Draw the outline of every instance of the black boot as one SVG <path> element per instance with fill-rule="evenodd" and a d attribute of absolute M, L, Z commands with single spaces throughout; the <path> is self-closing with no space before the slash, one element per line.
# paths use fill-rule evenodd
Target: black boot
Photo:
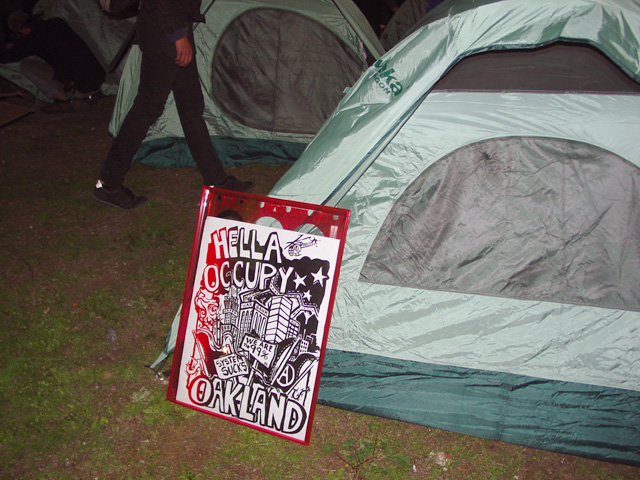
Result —
<path fill-rule="evenodd" d="M 93 196 L 96 201 L 118 208 L 127 210 L 135 208 L 141 205 L 147 201 L 147 197 L 134 195 L 129 189 L 123 186 L 113 187 L 107 187 L 99 180 L 94 188 Z"/>
<path fill-rule="evenodd" d="M 236 177 L 229 175 L 226 180 L 222 184 L 218 185 L 213 185 L 214 187 L 229 190 L 246 193 L 248 193 L 252 191 L 254 187 L 254 183 L 250 181 L 239 181 Z"/>

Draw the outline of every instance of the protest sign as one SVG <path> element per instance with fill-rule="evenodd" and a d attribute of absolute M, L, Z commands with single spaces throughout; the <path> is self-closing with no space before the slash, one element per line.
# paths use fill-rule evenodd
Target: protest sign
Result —
<path fill-rule="evenodd" d="M 204 187 L 169 385 L 168 400 L 304 444 L 308 444 L 320 374 L 349 215 L 348 210 L 306 204 L 213 189 Z"/>

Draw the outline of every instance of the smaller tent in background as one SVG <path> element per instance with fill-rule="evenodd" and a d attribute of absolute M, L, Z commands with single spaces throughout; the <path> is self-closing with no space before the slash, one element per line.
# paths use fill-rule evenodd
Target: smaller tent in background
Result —
<path fill-rule="evenodd" d="M 341 99 L 345 90 L 353 84 L 367 67 L 383 53 L 380 43 L 362 14 L 351 0 L 208 0 L 204 0 L 201 7 L 207 23 L 197 24 L 194 32 L 199 73 L 205 100 L 205 117 L 212 139 L 225 165 L 239 165 L 249 162 L 284 162 L 296 159 Z M 171 95 L 163 114 L 151 129 L 134 159 L 155 166 L 174 166 L 193 165 Z M 109 131 L 115 136 L 137 93 L 140 53 L 134 46 L 127 61 Z"/>
<path fill-rule="evenodd" d="M 395 13 L 387 23 L 385 28 L 380 37 L 381 42 L 384 48 L 388 51 L 402 40 L 403 37 L 429 12 L 444 0 L 404 0 Z"/>
<path fill-rule="evenodd" d="M 640 465 L 640 148 L 640 1 L 628 0 L 449 0 L 436 7 L 413 31 L 361 76 L 298 160 L 271 191 L 271 196 L 350 209 L 351 215 L 318 397 L 321 404 L 538 448 Z"/>
<path fill-rule="evenodd" d="M 40 0 L 33 9 L 33 13 L 45 19 L 56 17 L 62 18 L 85 42 L 108 73 L 106 80 L 102 88 L 103 94 L 112 95 L 117 94 L 120 72 L 117 68 L 120 61 L 124 58 L 135 22 L 135 18 L 109 15 L 103 11 L 98 0 Z M 40 94 L 35 85 L 21 74 L 19 63 L 0 65 L 0 75 L 44 101 L 45 97 Z"/>
<path fill-rule="evenodd" d="M 387 23 L 394 13 L 394 8 L 397 8 L 397 3 L 393 0 L 354 0 L 354 2 L 358 7 L 366 18 L 374 31 L 379 37 Z"/>

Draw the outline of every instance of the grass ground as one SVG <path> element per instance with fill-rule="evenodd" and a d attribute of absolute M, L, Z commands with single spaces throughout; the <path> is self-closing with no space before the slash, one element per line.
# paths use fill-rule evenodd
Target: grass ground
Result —
<path fill-rule="evenodd" d="M 114 100 L 107 97 L 94 106 L 87 105 L 74 113 L 48 116 L 37 111 L 0 129 L 0 249 L 3 258 L 0 279 L 0 478 L 33 479 L 488 479 L 528 480 L 535 479 L 640 479 L 639 468 L 547 452 L 319 406 L 316 412 L 310 446 L 302 446 L 166 402 L 166 383 L 155 378 L 147 367 L 161 350 L 168 329 L 181 300 L 196 219 L 201 185 L 196 169 L 157 169 L 135 164 L 126 180 L 133 191 L 151 197 L 146 206 L 128 213 L 96 204 L 91 198 L 91 188 L 111 142 L 106 130 Z M 240 177 L 256 181 L 259 194 L 266 194 L 287 167 L 253 165 L 232 171 Z M 38 109 L 37 101 L 27 97 L 10 100 Z"/>

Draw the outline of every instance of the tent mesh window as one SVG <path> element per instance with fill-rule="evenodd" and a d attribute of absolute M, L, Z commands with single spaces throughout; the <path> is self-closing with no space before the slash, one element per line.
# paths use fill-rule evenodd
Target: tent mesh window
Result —
<path fill-rule="evenodd" d="M 434 85 L 433 90 L 494 91 L 529 91 L 635 93 L 640 93 L 640 85 L 598 49 L 590 45 L 559 41 L 542 47 L 527 49 L 513 49 L 478 53 L 462 59 Z"/>
<path fill-rule="evenodd" d="M 370 250 L 361 273 L 361 281 L 429 289 L 635 310 L 640 309 L 640 169 L 613 153 L 586 143 L 554 138 L 526 137 L 493 138 L 468 145 L 448 154 L 422 173 L 394 204 Z"/>
<path fill-rule="evenodd" d="M 284 10 L 259 8 L 252 10 L 236 18 L 226 29 L 217 45 L 212 62 L 212 81 L 214 98 L 222 110 L 243 125 L 262 130 L 301 134 L 315 134 L 342 98 L 344 89 L 352 85 L 366 67 L 364 61 L 347 45 L 328 29 L 317 22 L 300 14 Z"/>

